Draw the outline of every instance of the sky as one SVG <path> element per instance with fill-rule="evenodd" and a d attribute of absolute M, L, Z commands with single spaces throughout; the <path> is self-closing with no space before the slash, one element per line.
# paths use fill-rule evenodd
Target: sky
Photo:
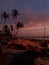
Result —
<path fill-rule="evenodd" d="M 23 22 L 25 27 L 31 27 L 32 29 L 32 26 L 38 28 L 36 27 L 45 26 L 49 26 L 49 0 L 0 0 L 0 16 L 2 12 L 5 11 L 8 13 L 12 13 L 10 12 L 14 9 L 17 9 L 20 14 L 20 16 L 18 16 L 16 21 L 20 21 Z M 10 22 L 10 24 L 14 23 L 14 19 L 13 21 L 11 18 L 5 22 L 9 24 Z M 0 18 L 0 24 L 2 24 L 4 20 L 1 20 Z"/>

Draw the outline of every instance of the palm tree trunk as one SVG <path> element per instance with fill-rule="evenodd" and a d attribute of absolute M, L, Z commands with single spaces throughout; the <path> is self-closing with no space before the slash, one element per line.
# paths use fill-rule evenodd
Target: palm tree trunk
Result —
<path fill-rule="evenodd" d="M 16 17 L 15 19 L 15 29 L 16 27 Z M 14 37 L 16 32 L 14 29 Z"/>
<path fill-rule="evenodd" d="M 5 21 L 3 22 L 3 26 L 2 30 L 4 31 L 4 29 Z"/>

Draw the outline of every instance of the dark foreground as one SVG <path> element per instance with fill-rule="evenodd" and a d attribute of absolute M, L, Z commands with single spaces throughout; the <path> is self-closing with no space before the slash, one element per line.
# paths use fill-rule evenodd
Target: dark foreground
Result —
<path fill-rule="evenodd" d="M 32 54 L 29 53 L 31 52 L 17 52 L 14 54 L 10 54 L 4 53 L 0 54 L 0 65 L 20 65 L 18 64 L 27 65 L 34 65 L 34 63 L 32 62 L 34 62 Z"/>
<path fill-rule="evenodd" d="M 17 52 L 14 54 L 10 54 L 3 52 L 0 54 L 0 65 L 49 65 L 49 58 L 48 57 L 43 55 L 43 54 L 38 52 L 34 52 L 29 50 L 30 51 L 22 52 Z"/>
<path fill-rule="evenodd" d="M 2 53 L 1 55 L 0 53 L 0 65 L 7 65 L 10 61 L 12 57 L 12 55 L 7 55 L 6 53 Z"/>

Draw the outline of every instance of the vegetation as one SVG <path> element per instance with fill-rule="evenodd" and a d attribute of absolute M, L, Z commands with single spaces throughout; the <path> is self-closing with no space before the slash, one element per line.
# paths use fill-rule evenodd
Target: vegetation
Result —
<path fill-rule="evenodd" d="M 16 21 L 17 18 L 19 14 L 20 15 L 20 13 L 18 13 L 18 10 L 16 10 L 16 9 L 12 10 L 12 12 L 9 14 L 5 11 L 2 12 L 2 14 L 1 14 L 1 19 L 4 19 L 2 30 L 3 33 L 1 34 L 0 39 L 1 41 L 0 42 L 1 42 L 1 44 L 4 44 L 5 45 L 5 44 L 8 44 L 8 41 L 11 40 L 13 41 L 17 33 L 19 33 L 19 31 L 21 31 L 21 30 L 19 30 L 21 28 L 24 27 L 23 23 L 19 21 Z M 10 29 L 9 26 L 6 24 L 7 19 L 9 19 L 10 17 L 13 19 L 14 19 L 15 27 L 14 28 L 12 24 L 10 25 Z M 11 32 L 14 32 L 14 37 Z M 16 28 L 16 30 L 13 29 Z M 21 47 L 21 45 L 18 46 Z M 4 44 L 4 43 L 6 43 Z M 23 46 L 22 46 L 23 47 Z"/>
<path fill-rule="evenodd" d="M 3 11 L 2 15 L 1 13 L 1 18 L 4 19 L 3 25 L 3 27 L 6 21 L 8 17 L 9 19 L 9 14 L 6 13 L 8 12 Z"/>
<path fill-rule="evenodd" d="M 10 14 L 6 13 L 8 12 L 3 11 L 3 13 L 1 15 L 1 19 L 4 19 L 3 25 L 3 29 L 2 29 L 4 33 L 4 34 L 8 35 L 12 33 L 11 32 L 13 32 L 14 30 L 14 34 L 15 36 L 18 32 L 19 28 L 23 27 L 24 26 L 22 22 L 20 22 L 20 21 L 16 23 L 17 16 L 21 14 L 17 12 L 19 11 L 15 9 L 11 11 L 13 12 Z M 7 24 L 6 26 L 5 24 L 8 17 L 9 20 L 9 17 L 13 17 L 11 18 L 15 20 L 15 25 L 17 32 L 15 31 L 13 26 L 11 23 L 10 27 L 10 30 Z M 11 29 L 11 31 L 10 33 L 10 31 Z"/>

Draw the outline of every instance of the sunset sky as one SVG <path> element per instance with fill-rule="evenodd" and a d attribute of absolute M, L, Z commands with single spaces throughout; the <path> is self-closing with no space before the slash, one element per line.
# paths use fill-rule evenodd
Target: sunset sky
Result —
<path fill-rule="evenodd" d="M 18 16 L 17 21 L 19 21 L 23 22 L 25 27 L 31 27 L 31 30 L 33 26 L 34 27 L 38 28 L 39 27 L 40 29 L 40 26 L 48 26 L 49 27 L 49 0 L 0 0 L 0 14 L 4 11 L 8 12 L 6 13 L 12 13 L 10 12 L 14 9 L 15 9 L 19 10 L 17 11 L 22 15 Z M 9 24 L 9 21 L 11 25 L 12 24 L 14 23 L 14 20 L 10 19 L 5 22 Z M 0 24 L 2 24 L 3 20 L 0 19 Z M 47 28 L 48 32 L 49 30 L 49 28 Z M 30 31 L 30 28 L 29 29 Z M 28 29 L 27 28 L 27 30 L 28 30 Z M 48 33 L 47 32 L 47 34 L 48 34 Z"/>

